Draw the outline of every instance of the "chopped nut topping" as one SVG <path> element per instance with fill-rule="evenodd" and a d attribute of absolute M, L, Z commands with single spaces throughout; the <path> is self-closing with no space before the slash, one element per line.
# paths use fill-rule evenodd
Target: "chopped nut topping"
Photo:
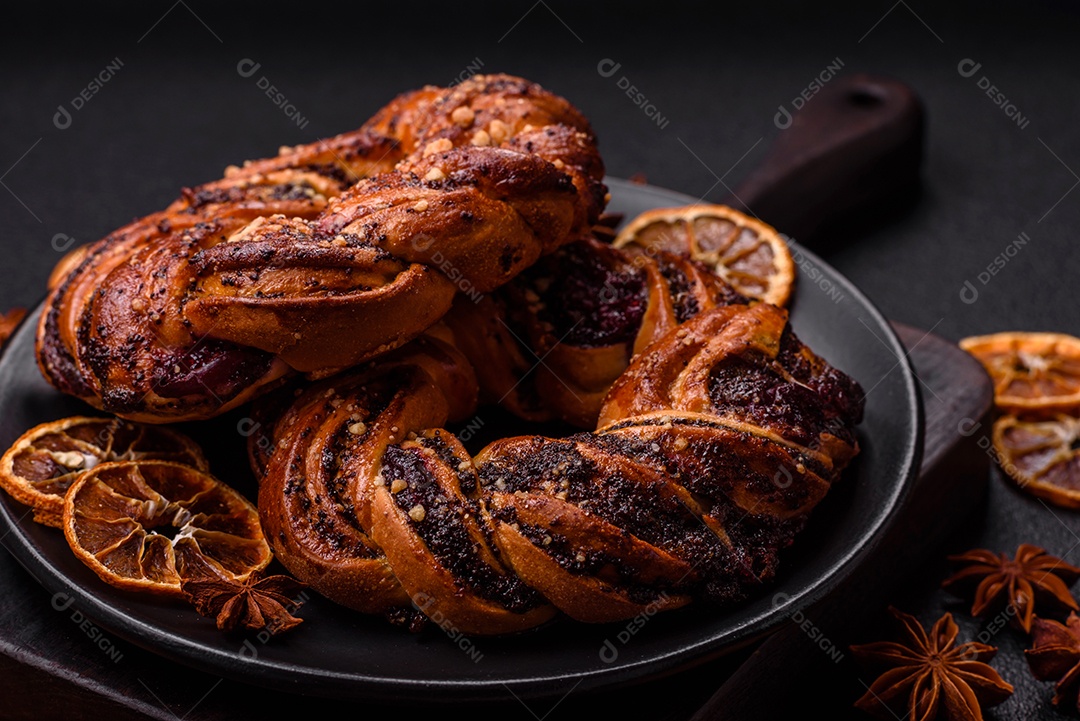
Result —
<path fill-rule="evenodd" d="M 487 131 L 483 130 L 480 130 L 474 134 L 470 142 L 474 146 L 489 146 L 491 143 L 491 138 Z"/>
<path fill-rule="evenodd" d="M 452 142 L 446 138 L 441 138 L 427 144 L 422 153 L 423 157 L 426 157 L 430 155 L 445 152 L 451 150 L 453 146 Z"/>
<path fill-rule="evenodd" d="M 409 510 L 408 514 L 413 521 L 418 522 L 423 521 L 426 516 L 426 511 L 422 505 L 416 505 Z"/>
<path fill-rule="evenodd" d="M 131 305 L 132 310 L 142 313 L 146 308 L 146 303 L 144 299 L 140 298 L 136 298 L 132 300 Z"/>
<path fill-rule="evenodd" d="M 427 210 L 429 206 L 429 202 L 425 199 L 421 199 L 412 206 L 412 209 L 418 212 L 422 212 Z"/>
<path fill-rule="evenodd" d="M 423 180 L 430 181 L 440 181 L 446 178 L 445 174 L 440 168 L 436 167 L 428 171 Z"/>
<path fill-rule="evenodd" d="M 475 115 L 472 109 L 466 106 L 462 106 L 455 109 L 451 114 L 451 120 L 456 124 L 462 127 L 467 127 L 473 122 Z"/>
<path fill-rule="evenodd" d="M 242 228 L 238 231 L 232 234 L 227 240 L 227 242 L 237 242 L 247 240 L 256 230 L 267 222 L 266 217 L 258 217 Z"/>
<path fill-rule="evenodd" d="M 688 442 L 685 438 L 680 436 L 673 441 L 673 446 L 676 451 L 682 451 L 688 446 Z"/>
<path fill-rule="evenodd" d="M 575 560 L 579 563 L 583 563 L 586 559 L 586 557 L 583 553 L 579 553 L 575 556 Z"/>
<path fill-rule="evenodd" d="M 510 137 L 511 133 L 511 128 L 503 121 L 496 119 L 489 124 L 489 133 L 493 141 L 498 144 L 501 143 Z"/>
<path fill-rule="evenodd" d="M 565 163 L 560 159 L 555 159 L 553 162 L 554 167 L 555 167 L 560 170 L 564 169 L 565 167 Z"/>
<path fill-rule="evenodd" d="M 349 425 L 348 430 L 351 434 L 356 435 L 362 435 L 366 432 L 367 428 L 365 422 L 359 421 Z"/>
<path fill-rule="evenodd" d="M 391 493 L 398 493 L 408 488 L 408 483 L 403 479 L 398 478 L 393 481 L 390 487 Z"/>

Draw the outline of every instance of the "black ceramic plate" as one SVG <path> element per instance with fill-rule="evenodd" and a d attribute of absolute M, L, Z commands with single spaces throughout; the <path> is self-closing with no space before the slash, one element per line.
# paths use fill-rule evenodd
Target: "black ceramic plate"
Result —
<path fill-rule="evenodd" d="M 862 454 L 814 514 L 806 530 L 784 554 L 776 583 L 753 600 L 722 612 L 692 607 L 627 624 L 585 625 L 564 619 L 515 637 L 466 639 L 433 627 L 415 636 L 375 618 L 350 612 L 315 596 L 300 611 L 305 623 L 294 632 L 268 642 L 257 635 L 227 636 L 187 607 L 125 594 L 105 584 L 73 557 L 60 531 L 35 524 L 21 505 L 0 493 L 3 544 L 52 593 L 67 593 L 85 614 L 117 635 L 167 658 L 238 680 L 310 695 L 391 699 L 472 699 L 516 696 L 562 695 L 575 686 L 580 690 L 606 687 L 670 672 L 738 648 L 772 631 L 792 613 L 826 594 L 853 569 L 889 523 L 917 468 L 921 444 L 921 412 L 914 379 L 901 345 L 882 316 L 853 285 L 813 255 L 795 247 L 800 274 L 791 310 L 795 330 L 811 348 L 857 379 L 868 393 L 865 420 L 860 427 Z M 33 360 L 34 316 L 20 328 L 0 360 L 0 449 L 34 424 L 89 411 L 85 406 L 52 390 L 42 379 Z M 244 461 L 244 415 L 237 414 L 184 428 L 207 448 L 213 471 L 252 497 L 254 489 Z M 631 216 L 650 208 L 687 204 L 695 199 L 663 190 L 611 180 L 612 210 Z"/>

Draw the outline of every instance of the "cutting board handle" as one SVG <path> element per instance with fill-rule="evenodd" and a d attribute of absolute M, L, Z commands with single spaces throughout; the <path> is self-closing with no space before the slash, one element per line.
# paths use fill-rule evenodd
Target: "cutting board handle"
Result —
<path fill-rule="evenodd" d="M 924 114 L 921 101 L 911 88 L 898 80 L 862 73 L 835 78 L 807 100 L 800 110 L 793 111 L 790 104 L 780 107 L 774 120 L 781 130 L 765 159 L 725 202 L 754 215 L 800 241 L 815 244 L 811 238 L 825 226 L 843 222 L 848 217 L 911 197 L 911 191 L 917 188 L 922 155 Z"/>

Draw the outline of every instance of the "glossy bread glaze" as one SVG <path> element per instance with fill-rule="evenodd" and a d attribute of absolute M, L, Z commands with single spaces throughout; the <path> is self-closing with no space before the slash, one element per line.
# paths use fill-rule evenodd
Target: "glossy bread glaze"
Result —
<path fill-rule="evenodd" d="M 478 367 L 460 350 L 528 344 L 522 336 L 490 336 L 489 329 L 507 324 L 501 315 L 486 323 L 448 323 L 393 355 L 303 389 L 258 445 L 271 451 L 254 452 L 261 518 L 278 558 L 297 576 L 331 599 L 357 609 L 407 619 L 415 613 L 446 620 L 467 634 L 499 634 L 535 626 L 558 610 L 579 621 L 602 622 L 631 618 L 645 611 L 677 608 L 697 599 L 718 603 L 738 601 L 775 576 L 778 552 L 787 546 L 858 449 L 853 427 L 861 420 L 863 399 L 860 387 L 801 344 L 789 328 L 787 312 L 765 303 L 750 303 L 692 262 L 680 267 L 681 282 L 670 282 L 680 259 L 663 253 L 636 261 L 631 254 L 586 241 L 560 251 L 578 258 L 555 261 L 565 275 L 545 288 L 553 294 L 595 277 L 598 266 L 643 276 L 629 294 L 611 293 L 610 304 L 648 297 L 616 337 L 609 334 L 609 313 L 590 313 L 568 353 L 588 353 L 593 340 L 619 350 L 593 363 L 600 401 L 593 416 L 596 430 L 560 439 L 526 435 L 495 441 L 473 457 L 446 425 L 472 416 L 479 397 L 492 397 L 515 372 L 498 369 L 523 349 L 488 355 Z M 524 416 L 573 415 L 586 405 L 565 395 L 534 394 Z M 517 312 L 541 319 L 551 299 L 534 281 L 517 284 L 537 294 L 534 302 Z M 471 318 L 508 307 L 493 300 L 471 310 Z M 503 403 L 516 413 L 523 400 L 509 393 Z M 679 315 L 689 296 L 695 299 L 696 311 Z"/>
<path fill-rule="evenodd" d="M 225 178 L 187 191 L 165 211 L 144 217 L 65 257 L 53 273 L 50 292 L 38 331 L 38 363 L 46 379 L 57 388 L 122 417 L 152 422 L 203 419 L 237 406 L 269 388 L 293 370 L 326 374 L 399 347 L 443 317 L 458 289 L 493 290 L 560 245 L 583 237 L 606 203 L 602 165 L 588 121 L 566 101 L 519 77 L 479 75 L 451 88 L 427 88 L 399 96 L 357 131 L 309 145 L 283 149 L 277 157 L 227 169 Z"/>

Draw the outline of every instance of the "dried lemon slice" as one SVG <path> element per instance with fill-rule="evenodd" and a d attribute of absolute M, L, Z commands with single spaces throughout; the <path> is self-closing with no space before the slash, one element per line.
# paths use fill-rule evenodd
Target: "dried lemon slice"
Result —
<path fill-rule="evenodd" d="M 993 441 L 1002 468 L 1023 490 L 1061 506 L 1080 509 L 1080 418 L 1059 413 L 1053 420 L 1033 421 L 1022 420 L 1012 415 L 1003 416 L 994 424 Z"/>
<path fill-rule="evenodd" d="M 795 266 L 787 243 L 772 227 L 726 206 L 696 204 L 682 207 L 657 209 L 644 212 L 629 223 L 618 235 L 613 244 L 618 247 L 638 246 L 647 252 L 663 250 L 690 257 L 707 265 L 743 294 L 780 306 L 785 305 L 789 299 L 795 277 Z"/>
<path fill-rule="evenodd" d="M 208 470 L 208 464 L 199 447 L 189 438 L 168 428 L 100 417 L 72 417 L 39 425 L 23 434 L 0 459 L 0 486 L 17 500 L 31 507 L 36 521 L 56 527 L 60 526 L 64 494 L 80 474 L 104 462 L 124 460 L 158 459 L 187 464 L 203 470 Z"/>
<path fill-rule="evenodd" d="M 1006 332 L 990 335 L 965 338 L 958 345 L 982 363 L 990 375 L 994 385 L 996 405 L 1007 411 L 1026 412 L 1054 412 L 1080 407 L 1080 339 L 1068 335 L 1053 333 Z"/>
<path fill-rule="evenodd" d="M 126 461 L 101 464 L 81 474 L 65 495 L 63 510 L 63 533 L 76 556 L 106 582 L 119 588 L 182 598 L 181 581 L 198 579 L 220 579 L 240 581 L 267 566 L 273 555 L 262 533 L 256 508 L 238 492 L 204 472 L 185 465 L 161 461 Z"/>

